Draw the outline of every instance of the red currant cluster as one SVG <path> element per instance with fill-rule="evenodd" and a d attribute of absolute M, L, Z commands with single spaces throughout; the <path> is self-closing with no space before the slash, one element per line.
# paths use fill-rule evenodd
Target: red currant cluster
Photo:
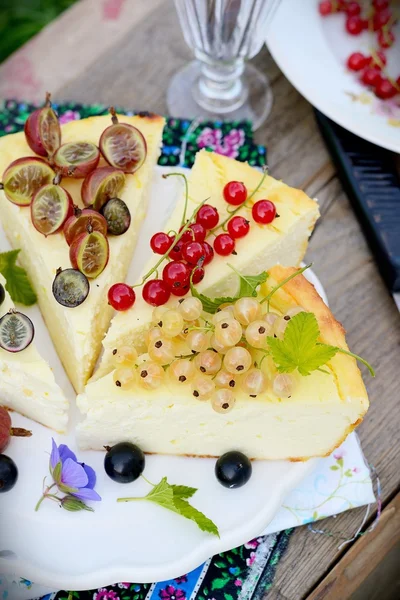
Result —
<path fill-rule="evenodd" d="M 242 209 L 254 194 L 256 190 L 248 197 L 247 187 L 241 182 L 231 181 L 224 186 L 223 193 L 225 201 L 235 209 L 228 211 L 229 215 L 222 223 L 217 209 L 209 204 L 202 204 L 187 223 L 182 225 L 178 233 L 157 232 L 151 237 L 150 246 L 155 254 L 161 255 L 160 261 L 143 279 L 142 297 L 151 306 L 160 306 L 166 303 L 172 294 L 178 297 L 186 295 L 190 288 L 190 282 L 197 284 L 204 278 L 205 268 L 213 259 L 215 253 L 221 256 L 227 256 L 235 253 L 236 240 L 245 237 L 250 230 L 250 221 L 244 217 L 234 214 Z M 108 302 L 115 310 L 124 311 L 132 307 L 136 297 L 132 287 L 124 283 L 118 283 L 111 287 L 108 294 Z M 259 224 L 270 224 L 276 216 L 276 206 L 269 200 L 263 199 L 254 203 L 251 209 L 253 220 Z M 157 268 L 165 258 L 169 260 L 163 269 L 161 278 L 149 279 L 150 274 L 157 273 Z M 210 234 L 215 236 L 211 245 L 206 239 Z M 222 233 L 214 233 L 221 228 Z"/>
<path fill-rule="evenodd" d="M 393 32 L 393 27 L 396 22 L 396 18 L 390 8 L 390 0 L 373 0 L 367 15 L 359 1 L 329 0 L 324 0 L 319 3 L 319 12 L 323 17 L 340 11 L 346 15 L 346 31 L 352 35 L 358 35 L 365 30 L 376 35 L 377 44 L 380 50 L 373 51 L 371 56 L 366 56 L 360 52 L 354 52 L 347 58 L 347 67 L 352 71 L 361 72 L 360 81 L 366 86 L 372 89 L 376 96 L 382 99 L 392 98 L 400 93 L 400 76 L 395 80 L 388 76 L 386 72 L 387 59 L 384 51 L 392 46 L 395 40 L 395 36 Z"/>

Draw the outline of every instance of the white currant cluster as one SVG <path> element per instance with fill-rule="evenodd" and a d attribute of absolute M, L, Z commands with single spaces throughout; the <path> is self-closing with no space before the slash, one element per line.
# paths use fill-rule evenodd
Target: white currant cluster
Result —
<path fill-rule="evenodd" d="M 267 337 L 272 336 L 282 338 L 289 320 L 304 309 L 298 306 L 292 308 L 283 315 L 272 312 L 264 312 L 264 304 L 254 297 L 242 297 L 233 304 L 224 306 L 213 316 L 204 313 L 201 301 L 195 297 L 189 297 L 179 301 L 174 309 L 160 306 L 153 310 L 152 325 L 147 334 L 147 353 L 139 356 L 134 347 L 122 347 L 114 350 L 115 369 L 113 376 L 115 384 L 123 389 L 130 389 L 137 385 L 149 390 L 156 389 L 166 380 L 187 387 L 189 393 L 199 401 L 210 400 L 214 410 L 221 413 L 230 411 L 235 403 L 235 394 L 238 389 L 251 398 L 270 390 L 278 397 L 289 397 L 293 392 L 294 378 L 287 374 L 278 374 L 273 369 L 270 374 L 267 369 L 262 367 L 263 358 L 267 356 Z"/>

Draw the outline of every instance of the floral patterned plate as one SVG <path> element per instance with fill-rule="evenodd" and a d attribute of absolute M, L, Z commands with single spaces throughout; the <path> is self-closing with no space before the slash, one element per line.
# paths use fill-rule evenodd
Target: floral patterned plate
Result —
<path fill-rule="evenodd" d="M 358 82 L 357 75 L 347 70 L 345 63 L 350 53 L 358 50 L 370 55 L 371 38 L 369 33 L 365 32 L 358 36 L 347 35 L 344 26 L 344 16 L 341 12 L 324 19 L 318 14 L 318 0 L 282 0 L 271 25 L 268 30 L 267 45 L 275 61 L 292 84 L 310 103 L 335 122 L 364 139 L 395 152 L 400 152 L 400 94 L 389 100 L 382 101 Z M 399 77 L 400 54 L 400 21 L 395 28 L 396 40 L 395 45 L 387 51 L 388 61 L 388 72 L 395 78 Z"/>
<path fill-rule="evenodd" d="M 232 491 L 222 487 L 214 476 L 214 460 L 161 456 L 147 456 L 145 478 L 158 483 L 164 475 L 170 482 L 199 488 L 191 502 L 219 526 L 220 538 L 202 532 L 191 522 L 172 512 L 149 502 L 116 504 L 119 496 L 142 496 L 148 493 L 149 485 L 142 479 L 124 486 L 109 480 L 103 468 L 104 454 L 100 452 L 82 452 L 75 446 L 74 425 L 79 417 L 73 406 L 70 432 L 65 436 L 59 435 L 14 413 L 12 425 L 32 429 L 33 437 L 12 442 L 7 451 L 19 467 L 19 479 L 15 488 L 0 497 L 0 573 L 14 573 L 51 589 L 79 590 L 102 587 L 118 581 L 152 582 L 177 577 L 195 568 L 213 555 L 240 545 L 260 534 L 276 514 L 284 498 L 315 466 L 316 460 L 300 463 L 259 461 L 254 464 L 252 477 L 245 487 Z M 43 477 L 48 473 L 52 434 L 58 444 L 66 444 L 78 455 L 78 460 L 93 467 L 97 475 L 96 489 L 103 501 L 93 503 L 94 512 L 67 512 L 51 501 L 44 502 L 37 513 L 34 508 L 42 493 Z M 181 190 L 178 178 L 162 179 L 161 175 L 172 168 L 158 167 L 155 172 L 148 214 L 141 230 L 136 256 L 140 256 L 140 261 L 133 260 L 128 280 L 136 279 L 142 263 L 150 256 L 148 240 L 153 233 L 160 229 L 174 206 Z M 57 380 L 73 403 L 75 396 L 58 358 L 37 306 L 25 310 L 35 324 L 37 345 L 54 370 Z M 0 229 L 0 251 L 8 249 L 8 243 Z M 315 276 L 311 275 L 312 281 L 323 292 Z"/>

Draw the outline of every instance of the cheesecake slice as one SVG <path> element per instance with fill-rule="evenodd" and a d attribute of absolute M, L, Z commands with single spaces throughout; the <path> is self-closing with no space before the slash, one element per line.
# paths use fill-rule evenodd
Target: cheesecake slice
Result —
<path fill-rule="evenodd" d="M 270 225 L 259 225 L 251 218 L 251 208 L 242 208 L 238 214 L 247 217 L 250 222 L 250 230 L 247 236 L 236 241 L 236 254 L 232 254 L 228 257 L 215 254 L 211 263 L 206 266 L 204 280 L 196 287 L 199 291 L 213 297 L 228 296 L 235 292 L 237 278 L 234 271 L 229 267 L 228 263 L 242 274 L 257 274 L 279 263 L 286 266 L 299 264 L 305 255 L 310 234 L 319 215 L 318 204 L 300 190 L 292 188 L 267 175 L 252 199 L 252 203 L 261 199 L 268 199 L 275 203 L 278 216 Z M 223 189 L 226 183 L 234 180 L 244 182 L 249 195 L 259 186 L 262 175 L 259 171 L 249 165 L 221 155 L 203 150 L 197 153 L 194 165 L 188 177 L 189 200 L 186 214 L 188 218 L 203 200 L 207 199 L 207 203 L 218 209 L 221 224 L 228 215 L 227 209 L 232 207 L 223 199 Z M 104 350 L 99 367 L 92 378 L 97 379 L 110 371 L 112 367 L 112 353 L 113 349 L 126 343 L 133 343 L 140 351 L 143 347 L 144 337 L 151 319 L 152 307 L 145 303 L 138 287 L 134 306 L 130 310 L 115 314 L 103 343 Z M 184 210 L 185 197 L 182 195 L 165 227 L 165 231 L 179 231 Z M 143 270 L 142 275 L 148 272 L 160 256 L 153 256 Z M 212 244 L 214 236 L 210 235 L 205 239 Z M 163 265 L 158 269 L 161 274 Z"/>
<path fill-rule="evenodd" d="M 129 389 L 121 389 L 112 372 L 89 385 L 77 401 L 83 418 L 77 429 L 78 442 L 82 449 L 100 449 L 127 439 L 137 444 L 147 453 L 216 457 L 230 450 L 239 450 L 254 459 L 261 459 L 302 461 L 310 458 L 329 455 L 361 421 L 368 408 L 368 398 L 356 361 L 350 356 L 338 353 L 324 366 L 323 371 L 315 370 L 305 377 L 297 371 L 290 374 L 293 389 L 280 396 L 275 393 L 273 383 L 278 370 L 269 356 L 259 366 L 267 379 L 267 389 L 254 397 L 245 393 L 238 377 L 233 391 L 236 401 L 230 411 L 225 413 L 216 412 L 210 400 L 201 401 L 194 396 L 193 383 L 174 383 L 166 370 L 160 387 L 151 391 L 143 389 L 140 379 L 146 366 L 146 358 L 139 367 L 138 378 Z M 297 275 L 272 295 L 271 310 L 282 323 L 282 316 L 295 309 L 314 313 L 321 333 L 318 341 L 347 350 L 343 327 L 337 322 L 312 285 L 301 275 Z M 261 286 L 260 297 L 264 296 L 296 270 L 279 266 L 271 269 L 266 283 Z"/>
<path fill-rule="evenodd" d="M 31 221 L 30 208 L 18 206 L 10 202 L 1 190 L 0 195 L 0 218 L 4 229 L 13 248 L 21 248 L 20 262 L 27 271 L 37 294 L 40 308 L 60 358 L 76 391 L 82 391 L 93 370 L 101 348 L 101 342 L 108 327 L 113 311 L 108 305 L 107 292 L 112 284 L 125 279 L 135 246 L 139 229 L 146 212 L 148 195 L 152 173 L 160 152 L 164 119 L 155 115 L 137 116 L 130 117 L 121 116 L 119 121 L 129 123 L 139 129 L 145 138 L 147 146 L 147 158 L 137 173 L 126 175 L 126 182 L 120 196 L 129 207 L 132 220 L 128 232 L 119 236 L 108 236 L 110 250 L 109 261 L 103 272 L 95 279 L 91 280 L 89 295 L 81 305 L 75 308 L 66 308 L 56 301 L 52 292 L 52 284 L 58 268 L 71 268 L 68 246 L 62 232 L 45 237 L 35 229 Z M 100 136 L 110 122 L 109 116 L 98 116 L 62 125 L 62 142 L 86 141 L 98 144 Z M 10 163 L 20 157 L 32 156 L 32 152 L 26 142 L 23 132 L 0 138 L 0 174 L 4 171 Z M 80 192 L 83 179 L 64 178 L 61 185 L 69 191 L 75 204 L 83 208 Z M 98 166 L 105 166 L 102 158 Z"/>
<path fill-rule="evenodd" d="M 39 353 L 34 341 L 28 347 L 18 353 L 8 352 L 0 347 L 0 404 L 59 432 L 65 432 L 67 427 L 69 404 L 62 391 L 56 383 L 52 370 Z M 6 281 L 0 273 L 0 283 L 5 291 L 5 297 L 0 306 L 0 318 L 15 307 L 8 293 L 5 289 Z"/>

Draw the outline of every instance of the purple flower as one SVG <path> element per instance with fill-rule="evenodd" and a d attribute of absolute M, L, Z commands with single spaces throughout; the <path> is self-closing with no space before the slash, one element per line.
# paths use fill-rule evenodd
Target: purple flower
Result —
<path fill-rule="evenodd" d="M 252 566 L 254 563 L 256 558 L 256 554 L 255 552 L 251 552 L 250 555 L 250 557 L 246 559 L 246 562 L 247 566 Z"/>
<path fill-rule="evenodd" d="M 119 600 L 119 596 L 118 595 L 114 590 L 110 590 L 106 588 L 101 588 L 96 592 L 95 592 L 93 596 L 93 600 Z"/>
<path fill-rule="evenodd" d="M 80 115 L 78 111 L 67 110 L 64 114 L 59 116 L 59 123 L 61 124 L 65 124 L 71 121 L 80 119 Z"/>
<path fill-rule="evenodd" d="M 117 584 L 118 587 L 122 589 L 129 589 L 129 588 L 131 585 L 131 583 L 125 582 L 121 582 Z"/>
<path fill-rule="evenodd" d="M 248 549 L 257 549 L 260 544 L 262 540 L 262 538 L 260 537 L 255 539 L 254 539 L 245 544 L 245 548 Z"/>
<path fill-rule="evenodd" d="M 345 451 L 341 450 L 339 450 L 339 451 L 333 454 L 333 458 L 334 456 L 335 460 L 338 460 L 343 459 L 344 455 L 345 455 Z"/>
<path fill-rule="evenodd" d="M 241 587 L 243 583 L 242 580 L 238 579 L 237 578 L 234 582 L 234 585 L 238 587 Z"/>
<path fill-rule="evenodd" d="M 161 589 L 159 593 L 160 598 L 163 600 L 186 600 L 186 596 L 184 591 L 171 585 L 167 585 L 165 589 Z"/>
<path fill-rule="evenodd" d="M 84 463 L 79 463 L 75 455 L 66 445 L 62 444 L 58 447 L 53 438 L 52 440 L 52 450 L 50 458 L 50 471 L 56 484 L 60 491 L 67 493 L 81 500 L 101 501 L 101 498 L 94 488 L 96 481 L 96 476 L 94 470 L 89 466 Z"/>
<path fill-rule="evenodd" d="M 179 577 L 175 578 L 175 582 L 178 584 L 186 583 L 188 580 L 187 576 L 186 574 Z"/>

